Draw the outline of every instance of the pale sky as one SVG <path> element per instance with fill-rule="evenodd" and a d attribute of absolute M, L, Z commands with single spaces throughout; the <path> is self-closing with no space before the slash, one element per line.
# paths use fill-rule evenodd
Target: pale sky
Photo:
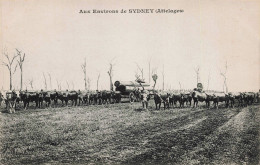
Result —
<path fill-rule="evenodd" d="M 60 81 L 63 89 L 67 88 L 67 81 L 72 89 L 72 81 L 75 90 L 84 88 L 83 72 L 80 67 L 85 57 L 87 61 L 87 75 L 91 80 L 91 89 L 96 89 L 97 74 L 100 73 L 99 89 L 109 89 L 109 77 L 107 73 L 110 61 L 115 57 L 114 76 L 112 81 L 121 80 L 129 81 L 135 80 L 136 62 L 144 69 L 145 78 L 148 82 L 148 62 L 151 57 L 151 68 L 157 68 L 158 80 L 157 88 L 162 88 L 162 72 L 164 64 L 165 78 L 165 88 L 179 89 L 179 82 L 184 89 L 193 89 L 196 85 L 196 75 L 194 69 L 200 65 L 200 78 L 206 90 L 210 73 L 209 89 L 223 90 L 223 79 L 219 72 L 224 70 L 225 61 L 228 62 L 227 82 L 230 91 L 254 91 L 260 89 L 260 0 L 219 0 L 215 1 L 209 0 L 190 0 L 170 1 L 150 0 L 142 1 L 138 0 L 128 1 L 100 1 L 88 0 L 84 1 L 66 0 L 40 0 L 36 1 L 30 0 L 1 0 L 1 28 L 0 39 L 1 52 L 5 47 L 12 56 L 15 52 L 15 47 L 27 54 L 24 65 L 24 80 L 30 90 L 28 82 L 30 78 L 34 80 L 34 89 L 44 88 L 43 73 L 52 75 L 52 87 L 57 89 L 56 80 Z M 92 10 L 94 9 L 111 9 L 116 10 L 127 9 L 183 9 L 183 13 L 172 14 L 168 13 L 136 14 L 123 13 L 113 14 L 80 14 L 79 10 Z M 0 65 L 0 88 L 9 89 L 9 75 L 6 67 Z M 20 75 L 19 70 L 14 74 L 13 86 L 20 89 Z M 0 61 L 6 60 L 1 53 Z"/>

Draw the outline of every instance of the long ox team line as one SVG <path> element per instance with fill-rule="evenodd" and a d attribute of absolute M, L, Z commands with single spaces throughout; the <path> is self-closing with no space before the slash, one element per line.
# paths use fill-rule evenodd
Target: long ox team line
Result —
<path fill-rule="evenodd" d="M 35 102 L 35 108 L 42 108 L 44 101 L 46 107 L 52 106 L 55 107 L 58 105 L 58 101 L 59 99 L 62 105 L 66 105 L 70 102 L 72 106 L 87 105 L 97 105 L 106 104 L 121 103 L 121 96 L 120 92 L 116 91 L 73 91 L 55 91 L 30 91 L 24 90 L 26 91 L 14 91 L 8 92 L 4 94 L 0 93 L 0 103 L 4 100 L 6 104 L 6 108 L 12 106 L 14 111 L 17 103 L 23 102 L 23 108 L 26 109 L 28 108 L 30 103 Z M 240 92 L 234 93 L 230 92 L 226 94 L 226 93 L 217 92 L 213 93 L 204 92 L 200 92 L 195 89 L 193 91 L 184 93 L 182 92 L 163 92 L 151 91 L 141 92 L 137 90 L 133 92 L 137 101 L 147 102 L 146 103 L 148 107 L 148 102 L 152 96 L 155 102 L 156 109 L 160 109 L 162 103 L 164 106 L 164 108 L 176 107 L 183 108 L 186 104 L 186 107 L 191 107 L 193 102 L 193 107 L 197 107 L 199 102 L 205 102 L 209 109 L 212 102 L 217 109 L 220 103 L 224 103 L 225 107 L 236 107 L 234 106 L 242 107 L 250 105 L 256 102 L 260 103 L 259 92 Z"/>

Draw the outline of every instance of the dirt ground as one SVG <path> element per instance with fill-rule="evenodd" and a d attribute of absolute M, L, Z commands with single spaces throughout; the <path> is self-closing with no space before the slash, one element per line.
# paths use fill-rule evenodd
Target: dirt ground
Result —
<path fill-rule="evenodd" d="M 1 132 L 0 136 L 1 154 L 1 164 L 115 164 L 259 164 L 260 120 L 260 105 L 253 105 L 242 108 L 225 108 L 215 109 L 197 108 L 199 109 L 187 108 L 179 109 L 175 108 L 164 110 L 155 110 L 152 101 L 149 110 L 142 110 L 140 103 L 125 103 L 109 105 L 72 107 L 20 110 L 14 114 L 0 113 L 0 124 Z"/>

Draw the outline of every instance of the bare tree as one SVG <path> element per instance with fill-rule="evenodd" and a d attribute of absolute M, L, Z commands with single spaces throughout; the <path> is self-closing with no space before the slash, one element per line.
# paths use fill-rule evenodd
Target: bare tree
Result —
<path fill-rule="evenodd" d="M 209 90 L 210 78 L 210 70 L 209 72 L 208 79 L 207 90 Z"/>
<path fill-rule="evenodd" d="M 200 69 L 199 65 L 195 70 L 194 68 L 195 74 L 196 72 L 197 84 L 201 81 L 200 80 L 199 73 Z"/>
<path fill-rule="evenodd" d="M 22 84 L 26 87 L 24 88 L 27 89 L 28 84 L 26 83 Z"/>
<path fill-rule="evenodd" d="M 225 67 L 225 68 L 224 72 L 221 72 L 220 70 L 220 75 L 224 78 L 223 89 L 224 92 L 228 92 L 227 79 L 227 75 L 226 77 L 227 74 L 228 64 L 226 60 Z"/>
<path fill-rule="evenodd" d="M 163 84 L 162 89 L 163 90 L 164 90 L 165 82 L 164 83 L 165 78 L 164 80 L 165 75 L 164 70 L 164 65 L 163 65 L 162 78 L 163 82 L 162 86 Z"/>
<path fill-rule="evenodd" d="M 72 89 L 75 90 L 74 87 L 74 82 L 72 80 L 71 85 L 72 83 Z"/>
<path fill-rule="evenodd" d="M 136 64 L 138 68 L 141 73 L 142 79 L 142 81 L 144 81 L 143 74 L 143 68 L 141 68 L 136 62 Z"/>
<path fill-rule="evenodd" d="M 134 81 L 140 81 L 141 79 L 139 74 L 137 73 L 139 72 L 135 72 L 135 76 L 136 80 Z"/>
<path fill-rule="evenodd" d="M 99 86 L 100 73 L 98 74 L 97 83 L 97 91 Z"/>
<path fill-rule="evenodd" d="M 17 60 L 21 73 L 20 71 L 20 88 L 22 91 L 23 87 L 23 65 L 25 58 L 25 52 L 22 57 L 21 51 L 20 51 L 17 49 L 16 49 L 18 57 L 19 55 L 19 60 Z"/>
<path fill-rule="evenodd" d="M 49 78 L 50 88 L 52 91 L 52 81 L 50 73 L 48 73 Z"/>
<path fill-rule="evenodd" d="M 181 92 L 182 88 L 181 83 L 179 81 L 180 90 Z"/>
<path fill-rule="evenodd" d="M 86 59 L 85 57 L 84 62 L 81 66 L 84 76 L 84 80 L 85 90 L 87 90 L 87 84 L 86 71 Z"/>
<path fill-rule="evenodd" d="M 58 90 L 61 90 L 61 83 L 56 79 L 57 86 Z"/>
<path fill-rule="evenodd" d="M 33 89 L 33 78 L 29 80 L 29 86 L 30 84 L 32 91 Z"/>
<path fill-rule="evenodd" d="M 149 72 L 149 85 L 151 82 L 150 83 L 151 76 L 151 58 L 152 60 L 151 56 L 149 60 L 148 59 Z"/>
<path fill-rule="evenodd" d="M 44 82 L 45 90 L 47 90 L 47 83 L 46 78 L 44 73 L 43 71 Z"/>
<path fill-rule="evenodd" d="M 91 80 L 88 76 L 87 80 L 88 90 L 90 90 L 90 86 Z"/>
<path fill-rule="evenodd" d="M 153 91 L 155 87 L 157 82 L 158 77 L 156 73 L 156 68 L 154 68 L 152 72 L 152 78 L 154 82 L 153 89 Z"/>
<path fill-rule="evenodd" d="M 68 91 L 70 88 L 68 81 L 66 81 Z"/>
<path fill-rule="evenodd" d="M 15 59 L 18 55 L 14 55 L 14 56 L 10 58 L 8 53 L 6 49 L 6 47 L 3 52 L 4 56 L 6 57 L 8 62 L 7 63 L 2 61 L 2 65 L 3 65 L 7 67 L 9 71 L 10 85 L 10 90 L 12 90 L 12 76 L 15 72 L 17 67 L 17 63 L 14 69 L 14 71 L 12 71 L 12 66 Z"/>
<path fill-rule="evenodd" d="M 113 84 L 112 80 L 113 76 L 113 68 L 115 64 L 111 62 L 116 58 L 114 58 L 110 61 L 109 65 L 110 65 L 108 72 L 107 72 L 109 76 L 110 80 L 110 90 L 113 91 Z"/>

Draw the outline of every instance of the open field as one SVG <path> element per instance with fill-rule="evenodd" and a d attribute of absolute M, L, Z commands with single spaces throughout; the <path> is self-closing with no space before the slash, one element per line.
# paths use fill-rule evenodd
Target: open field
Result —
<path fill-rule="evenodd" d="M 108 105 L 73 107 L 64 107 L 60 108 L 20 110 L 14 114 L 0 113 L 1 133 L 1 164 L 114 164 L 207 164 L 211 163 L 216 164 L 259 164 L 260 142 L 259 136 L 260 126 L 260 105 L 254 105 L 243 108 L 236 108 L 204 109 L 206 108 L 194 109 L 188 108 L 180 109 L 154 110 L 153 102 L 150 102 L 151 106 L 148 110 L 142 110 L 140 103 L 131 104 L 127 103 Z"/>

